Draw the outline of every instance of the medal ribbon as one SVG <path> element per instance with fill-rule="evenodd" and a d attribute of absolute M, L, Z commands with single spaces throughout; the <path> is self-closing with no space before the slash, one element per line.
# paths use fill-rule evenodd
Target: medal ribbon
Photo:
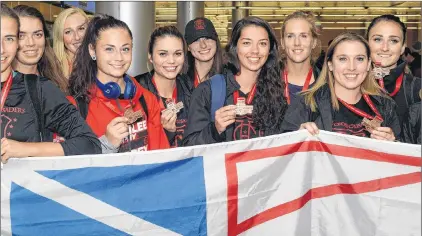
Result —
<path fill-rule="evenodd" d="M 284 91 L 286 99 L 287 99 L 288 104 L 290 104 L 290 99 L 288 83 L 288 75 L 287 70 L 284 70 L 283 73 L 283 77 L 285 84 L 285 91 Z M 312 67 L 311 67 L 308 73 L 303 87 L 302 90 L 303 91 L 307 90 L 308 88 L 309 87 L 313 72 Z"/>
<path fill-rule="evenodd" d="M 364 117 L 371 120 L 375 118 L 377 118 L 383 121 L 383 119 L 381 115 L 378 111 L 373 103 L 367 94 L 364 94 L 363 97 L 366 102 L 372 111 L 376 114 L 375 117 L 374 117 L 363 111 L 359 109 L 354 106 L 347 103 L 341 99 L 339 97 L 338 99 L 341 103 L 351 111 L 356 114 L 362 117 Z"/>
<path fill-rule="evenodd" d="M 9 92 L 12 84 L 13 79 L 12 76 L 12 72 L 11 72 L 4 86 L 1 90 L 1 99 L 0 106 L 0 110 L 1 112 L 3 108 Z"/>
<path fill-rule="evenodd" d="M 397 79 L 395 84 L 395 88 L 393 92 L 390 94 L 389 92 L 389 96 L 392 97 L 396 95 L 399 91 L 401 87 L 404 76 L 404 73 L 402 73 Z M 378 81 L 380 86 L 384 89 L 385 89 L 384 81 L 383 78 L 380 78 Z"/>
<path fill-rule="evenodd" d="M 253 99 L 256 93 L 256 83 L 252 88 L 248 95 L 245 103 L 247 104 L 245 105 L 249 105 L 252 104 Z M 233 95 L 234 97 L 234 103 L 236 106 L 237 102 L 237 101 L 239 97 L 239 92 L 240 91 L 236 90 Z"/>
<path fill-rule="evenodd" d="M 177 84 L 175 84 L 175 86 L 173 90 L 172 99 L 174 103 L 177 103 Z M 160 96 L 158 95 L 158 98 L 161 109 L 163 109 L 164 111 L 165 107 L 164 104 Z M 154 76 L 152 79 L 152 82 L 154 86 L 157 91 L 158 94 L 158 89 L 158 88 L 155 81 Z"/>

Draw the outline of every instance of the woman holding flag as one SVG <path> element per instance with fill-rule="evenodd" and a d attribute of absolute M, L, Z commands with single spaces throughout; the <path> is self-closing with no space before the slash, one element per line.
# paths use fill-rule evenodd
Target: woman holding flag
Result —
<path fill-rule="evenodd" d="M 2 113 L 1 122 L 1 156 L 3 163 L 12 157 L 45 156 L 55 156 L 89 154 L 101 153 L 100 144 L 98 140 L 75 108 L 67 100 L 62 92 L 51 81 L 41 77 L 30 78 L 18 72 L 13 71 L 11 64 L 17 53 L 19 36 L 19 19 L 15 12 L 9 8 L 5 4 L 1 4 L 1 40 L 2 44 L 1 49 L 1 108 Z M 26 88 L 27 83 L 37 81 L 40 93 L 36 93 L 40 101 L 40 108 L 35 104 Z M 62 136 L 66 138 L 66 141 L 59 143 L 53 143 L 45 137 L 43 128 L 56 131 Z M 37 106 L 40 110 L 40 117 L 35 117 Z"/>
<path fill-rule="evenodd" d="M 306 129 L 312 134 L 317 134 L 320 129 L 334 132 L 385 140 L 394 141 L 400 137 L 401 129 L 397 115 L 395 102 L 382 92 L 380 87 L 373 78 L 369 46 L 364 38 L 354 33 L 343 33 L 334 39 L 327 51 L 325 62 L 318 80 L 313 87 L 292 99 L 292 103 L 287 112 L 282 127 L 284 131 L 292 131 L 300 129 Z"/>

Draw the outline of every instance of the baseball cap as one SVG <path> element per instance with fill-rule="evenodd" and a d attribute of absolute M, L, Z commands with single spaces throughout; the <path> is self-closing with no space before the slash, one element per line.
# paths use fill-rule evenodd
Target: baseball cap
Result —
<path fill-rule="evenodd" d="M 212 22 L 208 19 L 203 17 L 198 17 L 188 22 L 185 28 L 185 36 L 184 36 L 187 43 L 189 45 L 194 42 L 198 39 L 204 37 L 210 38 L 214 40 L 217 40 L 218 36 L 214 26 Z"/>

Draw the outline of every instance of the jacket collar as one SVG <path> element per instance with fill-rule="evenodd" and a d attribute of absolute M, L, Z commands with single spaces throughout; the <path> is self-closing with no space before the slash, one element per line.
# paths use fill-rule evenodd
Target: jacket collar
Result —
<path fill-rule="evenodd" d="M 227 97 L 232 94 L 236 91 L 240 89 L 240 86 L 236 80 L 234 74 L 233 76 L 233 72 L 230 70 L 226 70 L 226 80 L 227 84 L 226 89 L 227 87 L 226 92 L 227 92 L 226 97 Z"/>
<path fill-rule="evenodd" d="M 389 75 L 385 76 L 384 79 L 386 85 L 390 84 L 395 83 L 398 77 L 403 73 L 404 73 L 407 63 L 405 61 L 399 60 L 396 67 L 390 70 L 390 71 Z"/>

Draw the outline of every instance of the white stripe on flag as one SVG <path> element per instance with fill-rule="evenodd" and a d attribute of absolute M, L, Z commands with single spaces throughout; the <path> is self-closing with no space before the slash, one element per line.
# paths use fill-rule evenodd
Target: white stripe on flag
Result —
<path fill-rule="evenodd" d="M 13 182 L 35 193 L 55 201 L 80 213 L 114 228 L 131 235 L 138 235 L 147 232 L 151 235 L 159 235 L 174 236 L 181 235 L 174 232 L 151 223 L 121 210 L 103 202 L 89 195 L 70 188 L 56 181 L 52 180 L 32 171 L 28 171 L 25 175 L 21 175 L 8 172 Z"/>

